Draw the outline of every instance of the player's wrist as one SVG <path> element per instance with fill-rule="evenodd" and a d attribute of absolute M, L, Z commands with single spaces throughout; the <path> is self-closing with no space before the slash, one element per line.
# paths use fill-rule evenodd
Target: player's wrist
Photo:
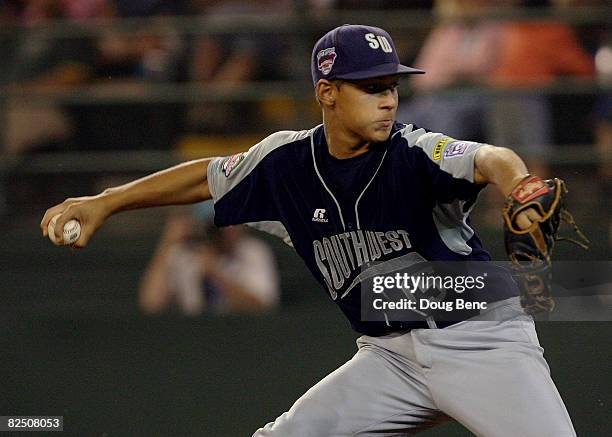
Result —
<path fill-rule="evenodd" d="M 107 188 L 95 198 L 106 217 L 112 215 L 125 209 L 125 200 L 122 195 L 121 191 L 116 188 Z"/>
<path fill-rule="evenodd" d="M 508 177 L 508 181 L 505 186 L 502 190 L 506 197 L 514 194 L 517 189 L 527 181 L 532 178 L 539 180 L 539 177 L 533 175 L 528 173 L 523 173 L 521 172 L 509 178 Z"/>
<path fill-rule="evenodd" d="M 529 174 L 525 165 L 521 158 L 513 151 L 504 147 L 486 146 L 478 150 L 475 157 L 475 161 L 476 173 L 481 175 L 481 179 L 496 186 L 501 193 L 506 197 L 510 194 L 517 184 Z"/>

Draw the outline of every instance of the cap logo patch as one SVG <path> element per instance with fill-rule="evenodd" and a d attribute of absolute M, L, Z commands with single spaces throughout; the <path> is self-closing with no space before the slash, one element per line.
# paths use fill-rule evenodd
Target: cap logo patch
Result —
<path fill-rule="evenodd" d="M 328 75 L 331 71 L 337 55 L 335 51 L 335 47 L 331 47 L 320 51 L 317 55 L 317 60 L 318 68 L 322 73 L 324 75 Z"/>

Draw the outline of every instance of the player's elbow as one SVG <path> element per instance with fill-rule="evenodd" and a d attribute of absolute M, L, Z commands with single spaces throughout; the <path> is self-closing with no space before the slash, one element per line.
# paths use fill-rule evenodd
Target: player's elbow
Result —
<path fill-rule="evenodd" d="M 512 150 L 505 147 L 502 147 L 490 145 L 484 145 L 477 150 L 474 160 L 474 182 L 482 184 L 493 182 L 498 169 L 502 168 L 509 165 L 514 165 L 522 162 L 519 156 Z"/>
<path fill-rule="evenodd" d="M 505 147 L 496 146 L 487 144 L 479 148 L 476 154 L 477 161 L 486 161 L 495 160 L 505 156 L 509 154 L 515 154 L 512 150 Z"/>

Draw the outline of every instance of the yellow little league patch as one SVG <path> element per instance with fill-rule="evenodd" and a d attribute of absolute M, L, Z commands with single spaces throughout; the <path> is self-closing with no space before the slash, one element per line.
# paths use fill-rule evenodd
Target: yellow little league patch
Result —
<path fill-rule="evenodd" d="M 443 151 L 446 144 L 453 140 L 449 137 L 445 137 L 441 139 L 434 145 L 432 154 L 432 158 L 435 162 L 441 160 Z"/>

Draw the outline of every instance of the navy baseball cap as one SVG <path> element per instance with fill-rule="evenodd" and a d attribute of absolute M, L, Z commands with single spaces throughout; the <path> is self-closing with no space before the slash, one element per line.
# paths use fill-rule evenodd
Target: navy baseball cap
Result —
<path fill-rule="evenodd" d="M 389 34 L 383 29 L 371 26 L 346 24 L 330 31 L 321 38 L 315 45 L 312 54 L 311 69 L 314 86 L 321 79 L 331 80 L 335 79 L 356 80 L 398 74 L 421 74 L 425 71 L 401 65 L 394 44 Z"/>

